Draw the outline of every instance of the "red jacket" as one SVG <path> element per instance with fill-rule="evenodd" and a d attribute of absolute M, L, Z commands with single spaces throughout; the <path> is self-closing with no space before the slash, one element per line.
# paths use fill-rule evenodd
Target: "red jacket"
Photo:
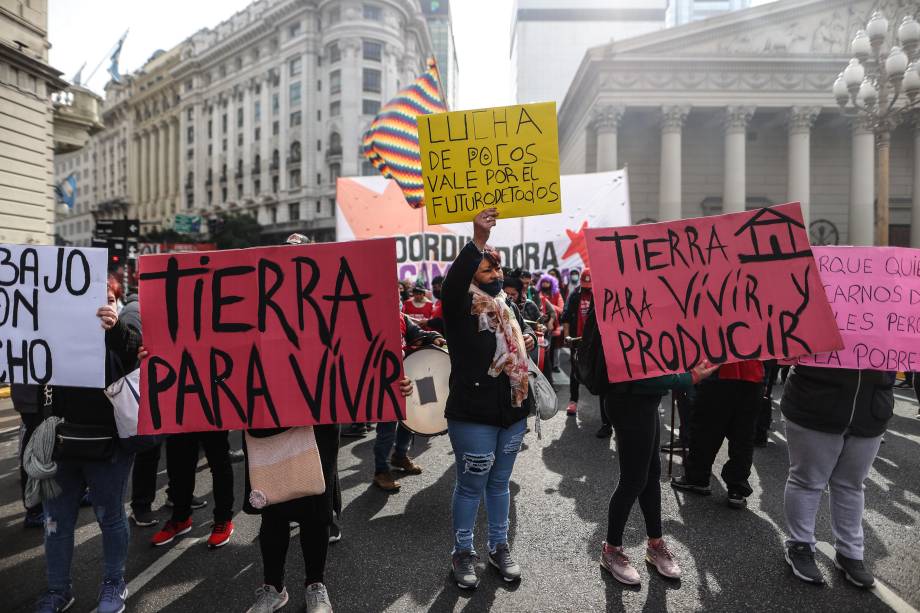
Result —
<path fill-rule="evenodd" d="M 742 362 L 726 364 L 722 365 L 718 371 L 718 377 L 722 380 L 737 380 L 760 383 L 764 381 L 764 371 L 763 362 L 756 360 L 747 360 Z"/>

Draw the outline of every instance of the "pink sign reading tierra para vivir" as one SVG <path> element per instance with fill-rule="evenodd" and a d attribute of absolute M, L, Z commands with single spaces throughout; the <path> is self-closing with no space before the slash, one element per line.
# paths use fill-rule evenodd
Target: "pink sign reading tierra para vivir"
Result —
<path fill-rule="evenodd" d="M 828 246 L 812 248 L 821 278 L 844 343 L 843 349 L 800 358 L 799 363 L 817 366 L 911 372 L 920 370 L 920 268 L 920 250 L 895 247 L 846 247 Z"/>
<path fill-rule="evenodd" d="M 716 364 L 753 359 L 787 358 L 840 349 L 843 344 L 812 255 L 798 202 L 747 212 L 628 227 L 587 230 L 586 235 L 593 276 L 595 305 L 610 381 L 624 381 L 686 371 L 704 359 Z"/>

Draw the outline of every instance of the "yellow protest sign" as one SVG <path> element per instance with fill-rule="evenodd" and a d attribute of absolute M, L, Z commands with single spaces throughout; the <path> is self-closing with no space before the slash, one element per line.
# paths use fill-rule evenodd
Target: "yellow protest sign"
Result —
<path fill-rule="evenodd" d="M 541 103 L 422 115 L 417 118 L 426 207 L 428 222 L 434 224 L 470 221 L 484 208 L 497 207 L 502 218 L 531 216 L 561 212 L 561 198 L 556 107 L 554 102 Z"/>

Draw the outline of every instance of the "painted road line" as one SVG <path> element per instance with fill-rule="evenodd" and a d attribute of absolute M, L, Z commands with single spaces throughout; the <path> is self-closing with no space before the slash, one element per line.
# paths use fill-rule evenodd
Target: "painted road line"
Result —
<path fill-rule="evenodd" d="M 913 607 L 894 592 L 883 583 L 876 578 L 874 587 L 868 591 L 897 613 L 920 613 L 917 609 Z M 835 554 L 835 550 L 829 543 L 819 540 L 816 544 L 816 549 L 833 561 Z"/>

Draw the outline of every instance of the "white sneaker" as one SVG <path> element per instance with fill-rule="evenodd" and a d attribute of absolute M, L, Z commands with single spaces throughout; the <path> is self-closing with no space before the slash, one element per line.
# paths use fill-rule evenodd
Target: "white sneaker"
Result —
<path fill-rule="evenodd" d="M 283 607 L 288 602 L 289 596 L 285 587 L 280 593 L 271 585 L 264 585 L 256 590 L 257 599 L 253 606 L 248 609 L 247 613 L 272 613 Z"/>
<path fill-rule="evenodd" d="M 313 583 L 306 587 L 305 597 L 306 613 L 333 613 L 333 611 L 326 587 L 321 583 Z"/>

